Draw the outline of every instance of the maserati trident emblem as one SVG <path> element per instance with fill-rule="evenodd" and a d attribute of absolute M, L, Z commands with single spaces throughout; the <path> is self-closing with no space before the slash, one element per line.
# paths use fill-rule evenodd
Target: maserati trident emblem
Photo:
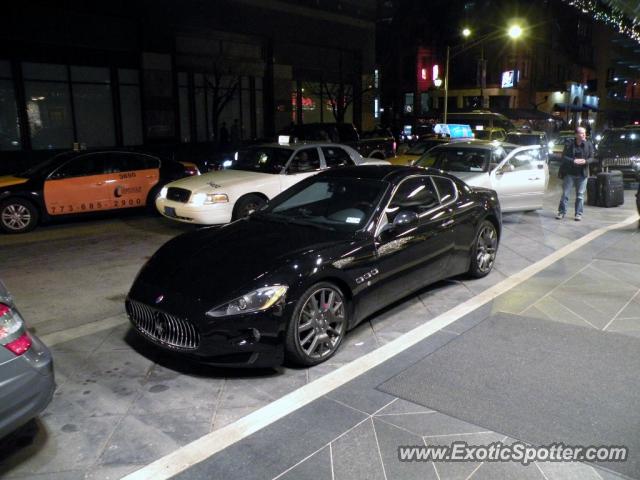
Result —
<path fill-rule="evenodd" d="M 162 337 L 164 332 L 165 332 L 165 323 L 161 315 L 160 314 L 156 314 L 156 318 L 154 320 L 154 331 L 157 337 L 161 338 Z"/>
<path fill-rule="evenodd" d="M 164 298 L 164 294 L 163 296 L 162 294 L 158 296 L 155 300 L 155 304 L 158 304 L 162 302 Z"/>

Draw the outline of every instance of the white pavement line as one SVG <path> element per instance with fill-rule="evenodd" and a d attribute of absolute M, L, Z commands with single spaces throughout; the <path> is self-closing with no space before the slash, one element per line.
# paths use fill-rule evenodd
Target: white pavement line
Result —
<path fill-rule="evenodd" d="M 123 478 L 127 480 L 161 480 L 169 478 L 208 458 L 218 452 L 262 429 L 300 408 L 323 396 L 430 336 L 462 317 L 525 281 L 534 275 L 598 237 L 609 231 L 629 225 L 640 218 L 637 213 L 622 222 L 597 229 L 571 243 L 470 299 L 424 324 L 406 333 L 387 344 L 282 397 L 227 426 L 206 435 L 190 443 Z"/>
<path fill-rule="evenodd" d="M 39 337 L 47 346 L 51 346 L 62 343 L 92 334 L 128 323 L 127 319 L 121 316 L 117 316 L 102 320 L 63 330 L 44 335 Z"/>

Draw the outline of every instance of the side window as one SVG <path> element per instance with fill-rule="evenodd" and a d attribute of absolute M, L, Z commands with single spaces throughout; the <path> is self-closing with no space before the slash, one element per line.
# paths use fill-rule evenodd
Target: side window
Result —
<path fill-rule="evenodd" d="M 327 168 L 349 165 L 354 165 L 353 161 L 345 150 L 339 147 L 322 147 L 322 151 L 325 158 Z"/>
<path fill-rule="evenodd" d="M 88 154 L 76 157 L 67 162 L 55 171 L 51 176 L 52 179 L 58 179 L 97 175 L 104 173 L 104 165 L 103 156 L 99 154 Z"/>
<path fill-rule="evenodd" d="M 494 139 L 499 141 L 503 141 L 506 137 L 505 133 L 501 130 L 499 130 L 495 132 L 495 136 Z"/>
<path fill-rule="evenodd" d="M 518 154 L 511 158 L 507 163 L 513 166 L 513 171 L 530 170 L 535 169 L 536 167 L 535 163 L 538 159 L 537 150 L 531 150 L 529 151 L 525 151 Z"/>
<path fill-rule="evenodd" d="M 288 168 L 288 173 L 292 174 L 299 173 L 304 173 L 316 171 L 320 169 L 320 160 L 317 148 L 312 148 L 304 149 L 297 152 L 291 161 Z"/>
<path fill-rule="evenodd" d="M 504 149 L 500 148 L 499 149 L 493 150 L 491 154 L 491 163 L 496 164 L 500 163 L 506 157 L 506 153 Z"/>
<path fill-rule="evenodd" d="M 396 213 L 402 210 L 410 210 L 419 213 L 439 205 L 438 197 L 430 177 L 426 176 L 415 177 L 410 178 L 402 182 L 394 195 L 387 210 L 387 217 L 389 222 L 393 222 Z"/>
<path fill-rule="evenodd" d="M 111 155 L 120 157 L 119 162 L 123 171 L 132 171 L 159 168 L 159 164 L 158 160 L 151 156 L 132 153 L 115 153 Z"/>
<path fill-rule="evenodd" d="M 437 190 L 439 194 L 440 202 L 443 204 L 451 201 L 455 199 L 457 195 L 457 189 L 453 181 L 445 177 L 433 176 L 432 179 L 436 186 Z"/>

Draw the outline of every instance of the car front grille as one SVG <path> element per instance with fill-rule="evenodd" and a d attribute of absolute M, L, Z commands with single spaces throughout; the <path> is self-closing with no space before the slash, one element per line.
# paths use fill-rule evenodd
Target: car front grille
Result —
<path fill-rule="evenodd" d="M 602 166 L 606 167 L 617 166 L 629 166 L 637 162 L 631 157 L 618 157 L 614 158 L 602 158 Z"/>
<path fill-rule="evenodd" d="M 200 336 L 196 326 L 185 320 L 172 315 L 167 314 L 142 303 L 131 300 L 127 300 L 126 305 L 126 310 L 133 324 L 140 333 L 154 341 L 168 347 L 192 350 L 198 348 L 200 341 Z"/>
<path fill-rule="evenodd" d="M 169 187 L 167 193 L 167 199 L 170 200 L 182 203 L 187 203 L 191 195 L 191 191 L 190 190 L 174 187 Z"/>

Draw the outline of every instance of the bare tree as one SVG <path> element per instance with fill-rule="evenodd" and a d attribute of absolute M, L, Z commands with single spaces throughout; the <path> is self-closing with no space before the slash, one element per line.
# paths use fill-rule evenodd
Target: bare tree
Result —
<path fill-rule="evenodd" d="M 233 98 L 240 87 L 241 76 L 234 73 L 230 63 L 220 54 L 211 61 L 211 72 L 205 76 L 205 87 L 207 90 L 207 96 L 212 99 L 210 115 L 212 132 L 218 142 L 219 133 L 218 128 L 220 115 Z"/>

